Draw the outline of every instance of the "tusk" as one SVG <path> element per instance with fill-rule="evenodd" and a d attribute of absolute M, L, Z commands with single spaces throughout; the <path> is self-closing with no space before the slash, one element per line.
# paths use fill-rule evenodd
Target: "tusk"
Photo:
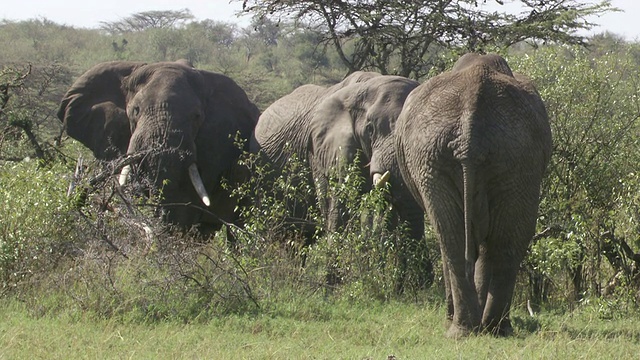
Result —
<path fill-rule="evenodd" d="M 131 165 L 127 165 L 122 168 L 119 178 L 119 182 L 120 186 L 124 186 L 126 183 L 128 179 L 129 174 L 131 170 Z"/>
<path fill-rule="evenodd" d="M 210 206 L 210 201 L 209 197 L 202 180 L 196 165 L 195 162 L 189 166 L 188 170 L 191 181 L 196 191 L 201 198 L 203 203 L 207 206 Z"/>
<path fill-rule="evenodd" d="M 388 181 L 390 177 L 390 173 L 391 172 L 387 171 L 383 174 L 378 173 L 374 173 L 373 178 L 373 186 L 376 188 L 380 188 L 385 186 L 385 185 Z"/>

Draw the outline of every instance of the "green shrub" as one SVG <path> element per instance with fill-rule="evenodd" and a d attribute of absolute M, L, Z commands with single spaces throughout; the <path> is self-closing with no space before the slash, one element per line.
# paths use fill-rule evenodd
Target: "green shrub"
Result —
<path fill-rule="evenodd" d="M 324 231 L 324 235 L 310 253 L 310 258 L 316 257 L 325 262 L 329 283 L 336 282 L 335 293 L 355 299 L 372 298 L 380 300 L 389 300 L 404 292 L 414 295 L 430 286 L 433 275 L 431 265 L 434 261 L 436 249 L 432 241 L 429 245 L 425 239 L 410 239 L 404 222 L 394 226 L 397 221 L 394 217 L 393 207 L 390 203 L 389 184 L 382 188 L 375 188 L 366 193 L 362 193 L 365 180 L 362 176 L 360 161 L 358 157 L 339 177 L 333 176 L 329 181 L 329 196 L 341 200 L 347 215 L 345 223 L 337 232 Z"/>
<path fill-rule="evenodd" d="M 60 255 L 69 251 L 74 238 L 70 236 L 72 227 L 71 204 L 66 195 L 69 170 L 63 166 L 58 165 L 46 168 L 41 167 L 34 161 L 27 161 L 19 163 L 0 165 L 0 277 L 3 291 L 7 291 L 35 272 L 48 271 L 55 263 Z"/>
<path fill-rule="evenodd" d="M 614 53 L 595 54 L 581 47 L 548 46 L 508 59 L 514 70 L 525 74 L 532 78 L 547 106 L 554 139 L 554 148 L 547 176 L 543 182 L 538 231 L 525 265 L 530 281 L 531 292 L 534 302 L 554 301 L 561 304 L 570 304 L 587 296 L 601 296 L 607 283 L 621 271 L 628 278 L 633 277 L 632 254 L 638 250 L 637 222 L 628 220 L 636 215 L 636 195 L 640 189 L 635 178 L 640 157 L 637 138 L 640 134 L 639 109 L 640 109 L 638 64 L 632 48 L 620 49 Z M 630 254 L 623 249 L 628 242 Z"/>

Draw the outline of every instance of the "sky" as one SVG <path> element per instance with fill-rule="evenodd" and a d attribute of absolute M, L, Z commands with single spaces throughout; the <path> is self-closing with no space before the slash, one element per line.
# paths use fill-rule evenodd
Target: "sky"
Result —
<path fill-rule="evenodd" d="M 56 23 L 75 27 L 96 28 L 103 22 L 117 21 L 139 12 L 154 10 L 174 10 L 189 9 L 197 20 L 210 19 L 237 23 L 241 26 L 248 26 L 251 17 L 245 15 L 239 18 L 235 15 L 242 9 L 242 0 L 98 0 L 17 0 L 10 6 L 0 6 L 0 19 L 13 20 L 23 20 L 37 18 L 45 18 Z M 593 22 L 601 25 L 590 32 L 590 34 L 608 31 L 622 36 L 629 40 L 640 40 L 640 0 L 612 0 L 613 6 L 625 11 L 610 13 L 599 18 L 589 19 Z"/>

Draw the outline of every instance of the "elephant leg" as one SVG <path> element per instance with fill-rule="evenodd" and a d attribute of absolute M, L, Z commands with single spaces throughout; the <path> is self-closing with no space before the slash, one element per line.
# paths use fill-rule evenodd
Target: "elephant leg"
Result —
<path fill-rule="evenodd" d="M 482 325 L 483 329 L 493 334 L 503 336 L 508 336 L 513 332 L 509 317 L 509 310 L 511 305 L 511 301 L 515 285 L 519 262 L 502 259 L 497 258 L 492 264 L 492 271 L 493 275 L 491 278 L 483 314 Z"/>
<path fill-rule="evenodd" d="M 488 245 L 488 258 L 490 273 L 487 298 L 483 313 L 482 325 L 485 330 L 497 335 L 509 335 L 512 331 L 509 313 L 519 267 L 524 258 L 530 241 L 535 231 L 538 198 L 536 187 L 528 193 L 521 188 L 513 191 L 501 191 L 500 199 L 494 199 L 502 205 L 498 208 L 492 209 L 491 232 L 487 241 Z"/>
<path fill-rule="evenodd" d="M 446 335 L 453 338 L 458 338 L 479 330 L 481 322 L 480 308 L 477 300 L 477 296 L 473 279 L 467 279 L 465 276 L 465 261 L 455 261 L 448 264 L 449 270 L 451 294 L 454 310 L 452 322 Z"/>
<path fill-rule="evenodd" d="M 462 337 L 479 330 L 481 323 L 481 315 L 474 280 L 466 277 L 464 222 L 461 208 L 455 198 L 448 196 L 446 192 L 438 191 L 439 198 L 430 197 L 430 203 L 429 216 L 439 238 L 443 259 L 443 269 L 449 276 L 449 288 L 453 305 L 453 312 L 452 321 L 446 335 L 455 338 Z M 448 192 L 454 194 L 456 192 Z"/>

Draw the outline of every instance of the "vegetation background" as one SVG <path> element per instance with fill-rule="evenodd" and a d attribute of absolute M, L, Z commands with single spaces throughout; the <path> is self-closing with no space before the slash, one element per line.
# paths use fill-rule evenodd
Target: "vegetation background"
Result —
<path fill-rule="evenodd" d="M 493 17 L 459 10 L 446 20 L 422 17 L 420 51 L 402 55 L 417 37 L 401 37 L 398 32 L 374 33 L 386 17 L 375 18 L 376 8 L 355 8 L 331 14 L 354 25 L 331 28 L 329 18 L 313 18 L 287 2 L 251 1 L 254 19 L 248 27 L 210 20 L 196 21 L 188 10 L 139 13 L 96 29 L 78 29 L 42 19 L 0 22 L 0 184 L 0 358 L 212 358 L 221 353 L 233 358 L 369 358 L 373 359 L 444 358 L 634 358 L 640 351 L 640 199 L 639 88 L 640 44 L 609 33 L 583 38 L 571 32 L 586 25 L 576 19 L 610 9 L 608 1 L 592 7 L 576 1 L 551 1 L 532 18 Z M 275 191 L 264 191 L 260 176 L 264 173 L 249 156 L 245 161 L 258 176 L 237 191 L 238 196 L 258 196 L 261 201 L 245 211 L 245 227 L 230 229 L 238 240 L 235 248 L 226 245 L 224 231 L 211 240 L 177 233 L 163 227 L 154 215 L 154 199 L 141 198 L 129 189 L 119 192 L 106 164 L 95 162 L 88 151 L 64 135 L 56 114 L 59 100 L 76 77 L 98 62 L 113 60 L 165 61 L 186 58 L 199 68 L 224 73 L 238 82 L 261 109 L 304 83 L 333 84 L 357 68 L 406 75 L 422 81 L 450 67 L 460 54 L 469 51 L 495 51 L 505 56 L 514 70 L 532 77 L 546 103 L 554 136 L 554 154 L 544 183 L 537 232 L 520 274 L 513 305 L 516 335 L 508 340 L 479 336 L 457 342 L 443 339 L 444 309 L 437 243 L 429 230 L 422 244 L 406 244 L 401 233 L 370 225 L 385 222 L 386 209 L 383 192 L 356 197 L 357 180 L 333 191 L 350 201 L 354 218 L 341 234 L 318 235 L 317 244 L 303 248 L 296 237 L 282 237 L 285 202 L 310 189 L 292 188 L 292 177 L 278 180 Z M 406 29 L 407 23 L 395 22 L 412 11 L 402 1 L 342 2 L 347 4 L 386 4 L 385 14 L 395 14 L 390 23 Z M 324 283 L 329 259 L 338 259 L 343 283 L 330 289 Z M 426 281 L 421 266 L 427 258 L 437 266 L 433 284 Z M 399 253 L 411 252 L 408 276 L 400 277 Z M 292 163 L 291 176 L 300 176 L 305 170 Z M 298 1 L 322 10 L 323 1 Z M 395 292 L 397 281 L 403 281 L 404 293 Z M 339 240 L 328 246 L 327 236 Z M 436 20 L 440 25 L 425 31 Z M 433 6 L 448 2 L 430 1 Z"/>

